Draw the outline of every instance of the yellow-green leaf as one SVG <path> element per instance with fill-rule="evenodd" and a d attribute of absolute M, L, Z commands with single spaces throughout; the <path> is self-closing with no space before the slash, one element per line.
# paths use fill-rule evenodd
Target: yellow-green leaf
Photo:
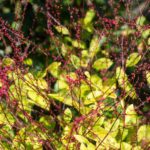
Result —
<path fill-rule="evenodd" d="M 58 78 L 59 74 L 59 68 L 61 64 L 61 62 L 54 62 L 48 66 L 47 70 L 56 78 Z"/>
<path fill-rule="evenodd" d="M 145 40 L 150 34 L 150 29 L 148 29 L 142 32 L 142 36 Z"/>
<path fill-rule="evenodd" d="M 89 49 L 89 57 L 91 57 L 91 58 L 95 56 L 100 49 L 100 46 L 99 39 L 98 35 L 95 35 L 91 41 Z"/>
<path fill-rule="evenodd" d="M 133 53 L 131 54 L 130 54 L 126 61 L 126 67 L 131 67 L 135 65 L 140 61 L 141 57 L 138 53 Z"/>
<path fill-rule="evenodd" d="M 125 91 L 127 94 L 128 95 L 133 98 L 136 99 L 136 93 L 132 85 L 128 80 L 127 76 L 121 67 L 117 67 L 116 70 L 116 79 L 117 79 L 119 84 L 124 91 L 125 89 Z"/>
<path fill-rule="evenodd" d="M 28 95 L 31 100 L 30 99 L 30 103 L 32 103 L 39 106 L 40 107 L 45 108 L 43 109 L 49 110 L 49 104 L 45 98 L 39 93 L 35 91 L 30 90 L 29 92 L 28 90 Z"/>
<path fill-rule="evenodd" d="M 69 35 L 70 34 L 68 29 L 66 27 L 62 26 L 55 26 L 55 28 L 58 32 L 63 34 L 64 35 Z"/>
<path fill-rule="evenodd" d="M 29 59 L 24 60 L 24 64 L 29 65 L 27 66 L 32 66 L 33 63 L 31 58 L 27 58 Z"/>
<path fill-rule="evenodd" d="M 77 70 L 80 66 L 80 61 L 79 57 L 78 57 L 75 55 L 71 55 L 70 58 L 72 64 Z"/>
<path fill-rule="evenodd" d="M 145 139 L 146 135 L 146 131 L 147 127 L 146 125 L 144 125 L 140 126 L 140 128 L 138 130 L 137 134 L 138 138 L 138 142 L 139 142 L 144 139 Z"/>
<path fill-rule="evenodd" d="M 94 9 L 90 9 L 89 12 L 88 10 L 84 19 L 84 23 L 85 25 L 91 22 L 95 15 L 95 13 Z"/>
<path fill-rule="evenodd" d="M 68 107 L 64 112 L 63 118 L 66 123 L 69 123 L 71 121 L 72 117 L 72 113 L 70 109 Z"/>
<path fill-rule="evenodd" d="M 80 143 L 82 144 L 86 144 L 87 149 L 90 150 L 95 150 L 96 147 L 91 143 L 84 137 L 81 135 L 74 135 L 75 139 Z"/>
<path fill-rule="evenodd" d="M 113 63 L 110 59 L 106 58 L 101 58 L 97 60 L 94 62 L 94 63 L 92 67 L 98 71 L 101 70 L 106 69 L 106 70 L 110 68 Z"/>
<path fill-rule="evenodd" d="M 149 84 L 150 84 L 150 72 L 148 71 L 146 71 L 146 77 Z"/>
<path fill-rule="evenodd" d="M 86 46 L 84 42 L 82 41 L 72 40 L 72 45 L 77 48 L 86 49 Z"/>
<path fill-rule="evenodd" d="M 122 142 L 121 145 L 121 150 L 131 150 L 132 148 L 133 147 L 129 144 L 125 142 Z"/>
<path fill-rule="evenodd" d="M 132 104 L 128 106 L 126 110 L 125 123 L 126 124 L 137 124 L 138 122 L 137 118 L 138 120 L 137 116 L 136 112 L 135 112 L 133 104 Z"/>

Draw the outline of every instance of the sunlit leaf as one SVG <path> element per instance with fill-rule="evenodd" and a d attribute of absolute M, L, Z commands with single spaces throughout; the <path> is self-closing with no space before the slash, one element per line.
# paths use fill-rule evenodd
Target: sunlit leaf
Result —
<path fill-rule="evenodd" d="M 83 144 L 85 144 L 88 150 L 95 150 L 95 146 L 91 143 L 84 137 L 81 135 L 74 135 L 75 139 L 80 143 Z"/>
<path fill-rule="evenodd" d="M 55 26 L 55 28 L 58 32 L 63 34 L 64 35 L 69 35 L 70 34 L 68 29 L 66 27 L 62 26 Z"/>
<path fill-rule="evenodd" d="M 14 64 L 15 62 L 13 59 L 9 58 L 4 58 L 2 62 L 2 66 L 5 67 L 9 66 Z"/>
<path fill-rule="evenodd" d="M 149 84 L 150 84 L 150 72 L 148 71 L 146 71 L 146 77 Z"/>
<path fill-rule="evenodd" d="M 90 9 L 89 12 L 88 10 L 84 19 L 84 24 L 87 24 L 91 22 L 95 15 L 95 13 L 94 9 Z"/>
<path fill-rule="evenodd" d="M 84 42 L 82 41 L 72 40 L 72 45 L 77 48 L 86 49 L 86 46 Z"/>
<path fill-rule="evenodd" d="M 47 70 L 56 78 L 58 78 L 59 72 L 59 68 L 61 64 L 61 62 L 54 62 L 48 66 Z"/>
<path fill-rule="evenodd" d="M 92 67 L 98 71 L 101 70 L 106 69 L 106 70 L 110 68 L 113 63 L 110 59 L 106 58 L 101 58 L 97 60 L 94 62 L 94 63 Z"/>
<path fill-rule="evenodd" d="M 70 105 L 68 106 L 72 106 L 73 102 L 72 103 L 72 98 L 70 94 L 70 91 L 69 93 L 65 90 L 63 91 L 62 91 L 55 93 L 48 94 L 48 96 L 62 102 L 65 104 Z"/>
<path fill-rule="evenodd" d="M 150 34 L 150 29 L 148 29 L 142 32 L 142 36 L 145 40 Z"/>
<path fill-rule="evenodd" d="M 31 100 L 30 103 L 32 103 L 39 106 L 40 107 L 45 108 L 43 109 L 49 110 L 49 106 L 47 100 L 39 93 L 35 91 L 30 90 L 29 92 L 28 90 L 28 95 Z"/>
<path fill-rule="evenodd" d="M 72 113 L 70 109 L 68 107 L 64 112 L 63 118 L 66 123 L 69 123 L 71 121 L 72 117 Z"/>
<path fill-rule="evenodd" d="M 144 139 L 145 139 L 146 135 L 146 131 L 147 127 L 146 125 L 144 125 L 140 126 L 140 128 L 138 130 L 137 134 L 138 138 L 138 142 Z"/>
<path fill-rule="evenodd" d="M 131 53 L 126 61 L 126 67 L 131 67 L 135 65 L 140 61 L 141 57 L 138 53 L 132 53 L 132 55 Z"/>
<path fill-rule="evenodd" d="M 122 142 L 121 145 L 121 150 L 131 150 L 132 149 L 132 145 L 129 144 L 125 142 Z"/>
<path fill-rule="evenodd" d="M 138 122 L 137 118 L 138 120 L 137 115 L 137 113 L 135 112 L 133 104 L 132 104 L 128 106 L 126 110 L 125 123 L 126 124 L 137 124 Z"/>
<path fill-rule="evenodd" d="M 128 95 L 133 98 L 136 99 L 136 93 L 132 85 L 128 80 L 128 78 L 126 74 L 125 73 L 122 68 L 118 67 L 116 69 L 116 79 L 117 79 L 120 86 L 124 91 L 125 89 L 126 94 L 127 93 L 126 97 Z"/>
<path fill-rule="evenodd" d="M 80 58 L 75 55 L 71 55 L 70 58 L 72 64 L 77 70 L 80 66 Z"/>
<path fill-rule="evenodd" d="M 101 96 L 102 96 L 102 92 L 100 91 L 94 91 L 90 92 L 87 96 L 85 101 L 84 102 L 85 105 L 90 104 L 94 102 L 96 102 L 97 99 Z"/>
<path fill-rule="evenodd" d="M 94 57 L 100 49 L 99 36 L 97 35 L 95 35 L 91 41 L 89 49 L 89 57 Z"/>
<path fill-rule="evenodd" d="M 29 65 L 27 66 L 32 66 L 33 63 L 31 58 L 27 58 L 29 59 L 24 60 L 24 64 Z"/>

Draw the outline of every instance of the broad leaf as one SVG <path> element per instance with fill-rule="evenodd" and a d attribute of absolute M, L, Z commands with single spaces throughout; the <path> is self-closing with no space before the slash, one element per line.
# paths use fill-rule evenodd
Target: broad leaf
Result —
<path fill-rule="evenodd" d="M 86 14 L 86 15 L 84 19 L 84 23 L 85 25 L 91 22 L 95 15 L 94 9 L 90 9 Z"/>
<path fill-rule="evenodd" d="M 48 66 L 47 70 L 56 78 L 60 77 L 59 76 L 59 68 L 61 64 L 61 62 L 54 62 Z"/>
<path fill-rule="evenodd" d="M 132 55 L 131 53 L 126 61 L 126 67 L 131 67 L 135 65 L 140 61 L 141 57 L 138 53 L 132 53 Z"/>
<path fill-rule="evenodd" d="M 83 144 L 85 144 L 88 150 L 95 150 L 95 146 L 91 143 L 84 137 L 81 135 L 74 135 L 75 139 L 80 143 Z"/>
<path fill-rule="evenodd" d="M 94 62 L 94 63 L 92 67 L 98 71 L 101 70 L 106 69 L 106 70 L 110 68 L 113 63 L 110 59 L 106 58 L 101 58 L 97 60 Z"/>
<path fill-rule="evenodd" d="M 66 27 L 62 26 L 55 26 L 55 28 L 58 32 L 63 34 L 64 35 L 69 35 L 69 31 Z"/>
<path fill-rule="evenodd" d="M 77 70 L 80 66 L 80 58 L 75 55 L 71 55 L 70 58 L 72 64 Z"/>
<path fill-rule="evenodd" d="M 99 38 L 96 34 L 91 41 L 89 49 L 89 57 L 93 58 L 97 53 L 100 49 L 100 45 Z"/>
<path fill-rule="evenodd" d="M 126 90 L 124 91 L 128 94 L 125 96 L 129 96 L 128 95 L 133 98 L 136 99 L 136 93 L 132 85 L 128 80 L 127 76 L 123 70 L 122 68 L 118 67 L 116 69 L 116 79 L 117 79 L 120 86 L 123 90 Z"/>

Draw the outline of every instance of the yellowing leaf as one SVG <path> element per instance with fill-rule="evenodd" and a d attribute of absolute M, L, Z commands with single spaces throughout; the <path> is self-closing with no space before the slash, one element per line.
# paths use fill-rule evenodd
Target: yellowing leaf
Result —
<path fill-rule="evenodd" d="M 94 9 L 90 9 L 89 12 L 88 10 L 84 19 L 84 23 L 85 25 L 91 22 L 95 15 L 95 13 Z"/>
<path fill-rule="evenodd" d="M 77 70 L 80 66 L 80 61 L 79 57 L 78 57 L 75 55 L 71 55 L 70 58 L 72 64 Z"/>
<path fill-rule="evenodd" d="M 37 84 L 38 88 L 43 89 L 47 89 L 48 87 L 48 86 L 47 82 L 43 79 L 39 78 L 37 81 Z"/>
<path fill-rule="evenodd" d="M 127 97 L 129 95 L 131 97 L 135 99 L 136 99 L 136 93 L 132 85 L 128 80 L 127 76 L 123 70 L 122 68 L 118 67 L 116 69 L 116 79 L 117 79 L 120 86 L 124 91 L 125 89 L 126 94 L 127 92 Z"/>
<path fill-rule="evenodd" d="M 132 53 L 132 55 L 131 53 L 126 61 L 126 67 L 131 67 L 135 65 L 140 61 L 141 57 L 138 53 Z"/>
<path fill-rule="evenodd" d="M 9 66 L 14 64 L 15 62 L 13 59 L 9 58 L 4 58 L 2 62 L 2 66 L 5 67 Z"/>
<path fill-rule="evenodd" d="M 142 36 L 145 40 L 150 34 L 150 29 L 146 29 L 148 30 L 143 31 Z"/>
<path fill-rule="evenodd" d="M 46 68 L 44 71 L 40 71 L 37 73 L 37 77 L 40 78 L 44 78 L 46 76 L 47 72 Z"/>
<path fill-rule="evenodd" d="M 133 147 L 129 144 L 125 142 L 122 142 L 121 145 L 121 150 L 131 150 L 132 148 Z"/>
<path fill-rule="evenodd" d="M 91 143 L 84 137 L 81 135 L 74 135 L 75 139 L 80 143 L 82 144 L 86 144 L 87 149 L 90 150 L 95 150 L 96 147 Z"/>
<path fill-rule="evenodd" d="M 94 63 L 92 67 L 98 71 L 101 70 L 106 69 L 106 70 L 110 68 L 113 63 L 110 59 L 106 58 L 101 58 L 97 60 L 94 62 Z"/>
<path fill-rule="evenodd" d="M 139 142 L 144 139 L 145 139 L 146 135 L 146 131 L 147 127 L 146 125 L 144 125 L 140 126 L 140 128 L 138 130 L 137 137 L 138 135 L 138 142 Z"/>
<path fill-rule="evenodd" d="M 65 82 L 67 81 L 61 80 L 57 80 L 55 86 L 55 90 L 58 91 L 60 89 L 69 89 L 69 87 L 67 83 Z"/>
<path fill-rule="evenodd" d="M 96 99 L 100 97 L 101 95 L 102 97 L 102 92 L 100 91 L 93 91 L 91 92 L 87 95 L 85 102 L 84 100 L 84 104 L 87 105 L 92 103 L 96 101 Z"/>
<path fill-rule="evenodd" d="M 28 95 L 31 100 L 30 99 L 30 103 L 32 103 L 39 106 L 40 107 L 45 108 L 43 109 L 49 110 L 49 105 L 46 99 L 42 96 L 40 95 L 42 94 L 38 93 L 35 91 L 30 90 L 29 92 L 28 90 Z"/>
<path fill-rule="evenodd" d="M 96 34 L 91 41 L 89 49 L 89 57 L 91 57 L 91 58 L 95 56 L 100 49 L 100 47 L 99 38 Z"/>
<path fill-rule="evenodd" d="M 138 17 L 136 22 L 138 30 L 139 28 L 139 31 L 144 24 L 145 24 L 146 20 L 147 19 L 143 16 L 139 16 L 141 17 Z"/>
<path fill-rule="evenodd" d="M 2 81 L 1 80 L 0 78 L 0 87 L 4 86 L 3 85 Z"/>
<path fill-rule="evenodd" d="M 150 72 L 148 71 L 146 71 L 146 77 L 149 84 L 150 84 Z"/>
<path fill-rule="evenodd" d="M 55 94 L 56 93 L 48 94 L 48 96 L 62 102 L 65 104 L 70 105 L 68 106 L 72 106 L 73 103 L 72 98 L 69 91 L 69 94 L 68 91 L 64 90 L 62 91 L 61 91 Z"/>
<path fill-rule="evenodd" d="M 72 113 L 70 109 L 68 107 L 64 112 L 63 118 L 66 123 L 69 123 L 71 121 L 72 117 Z"/>
<path fill-rule="evenodd" d="M 135 112 L 133 104 L 132 104 L 128 106 L 126 110 L 125 123 L 126 124 L 137 124 L 138 123 L 137 116 L 136 112 Z"/>
<path fill-rule="evenodd" d="M 86 46 L 84 42 L 75 40 L 72 40 L 72 45 L 77 48 L 86 49 Z"/>
<path fill-rule="evenodd" d="M 56 78 L 58 78 L 59 74 L 59 67 L 61 64 L 61 62 L 54 62 L 48 66 L 47 70 Z"/>
<path fill-rule="evenodd" d="M 55 28 L 58 32 L 63 34 L 64 35 L 69 35 L 70 34 L 68 29 L 66 27 L 62 26 L 55 26 Z"/>
<path fill-rule="evenodd" d="M 24 64 L 29 65 L 27 66 L 32 66 L 33 63 L 31 58 L 27 58 L 29 59 L 24 60 Z"/>

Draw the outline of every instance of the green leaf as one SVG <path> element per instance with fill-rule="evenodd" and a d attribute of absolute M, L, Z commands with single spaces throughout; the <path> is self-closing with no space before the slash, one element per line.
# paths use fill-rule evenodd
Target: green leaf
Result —
<path fill-rule="evenodd" d="M 146 18 L 143 16 L 139 16 L 141 17 L 138 17 L 136 22 L 138 30 L 140 30 L 142 26 L 146 23 Z"/>
<path fill-rule="evenodd" d="M 88 150 L 95 150 L 96 147 L 91 143 L 84 137 L 81 135 L 74 135 L 75 139 L 80 143 L 83 144 L 85 144 Z"/>
<path fill-rule="evenodd" d="M 17 148 L 22 149 L 26 149 L 31 150 L 35 149 L 42 150 L 42 142 L 38 140 L 43 139 L 47 140 L 46 139 L 46 134 L 41 132 L 39 128 L 38 127 L 34 125 L 33 127 L 31 126 L 29 126 L 25 128 L 25 127 L 20 130 L 19 132 L 15 137 L 13 141 L 13 143 Z"/>
<path fill-rule="evenodd" d="M 71 121 L 72 117 L 72 113 L 70 109 L 68 108 L 66 109 L 65 109 L 63 117 L 63 120 L 67 123 L 69 123 Z"/>
<path fill-rule="evenodd" d="M 106 70 L 110 68 L 113 63 L 110 59 L 106 58 L 101 58 L 97 60 L 94 62 L 94 63 L 92 67 L 98 71 L 101 70 L 106 69 Z"/>
<path fill-rule="evenodd" d="M 150 29 L 148 29 L 142 32 L 142 36 L 145 40 L 150 34 Z"/>
<path fill-rule="evenodd" d="M 93 19 L 95 15 L 95 13 L 94 9 L 90 9 L 89 12 L 88 10 L 84 19 L 84 23 L 85 25 L 91 22 Z"/>
<path fill-rule="evenodd" d="M 132 55 L 131 53 L 126 61 L 126 67 L 131 67 L 135 65 L 140 61 L 141 57 L 138 53 L 132 53 Z"/>
<path fill-rule="evenodd" d="M 72 40 L 72 45 L 77 48 L 84 49 L 86 49 L 86 44 L 82 41 Z"/>
<path fill-rule="evenodd" d="M 62 90 L 60 92 L 48 94 L 48 96 L 62 102 L 65 104 L 70 105 L 68 106 L 72 106 L 73 103 L 72 98 L 70 94 L 70 91 Z"/>
<path fill-rule="evenodd" d="M 120 86 L 123 90 L 126 90 L 124 91 L 128 94 L 125 96 L 129 96 L 128 95 L 133 98 L 136 99 L 136 93 L 132 85 L 128 80 L 127 76 L 123 70 L 122 68 L 118 67 L 116 69 L 116 79 L 117 79 Z"/>
<path fill-rule="evenodd" d="M 12 65 L 15 63 L 13 59 L 9 58 L 4 58 L 2 62 L 2 66 L 5 67 Z"/>
<path fill-rule="evenodd" d="M 31 58 L 29 58 L 23 61 L 24 63 L 25 64 L 29 66 L 32 66 L 33 63 Z"/>
<path fill-rule="evenodd" d="M 86 105 L 96 102 L 97 99 L 101 97 L 99 96 L 102 96 L 104 94 L 100 91 L 94 91 L 90 92 L 87 96 L 85 101 L 84 102 L 85 106 Z"/>
<path fill-rule="evenodd" d="M 121 150 L 131 150 L 132 148 L 133 147 L 129 144 L 125 142 L 122 142 L 121 145 Z"/>
<path fill-rule="evenodd" d="M 47 70 L 56 78 L 58 78 L 59 74 L 59 68 L 61 64 L 61 62 L 54 62 L 48 66 Z"/>
<path fill-rule="evenodd" d="M 69 35 L 70 34 L 68 29 L 66 27 L 62 26 L 55 26 L 55 28 L 58 32 L 63 34 L 64 35 Z"/>
<path fill-rule="evenodd" d="M 79 57 L 78 57 L 75 55 L 71 55 L 70 58 L 72 64 L 77 70 L 80 66 L 80 61 Z"/>
<path fill-rule="evenodd" d="M 31 90 L 29 92 L 28 90 L 28 95 L 30 99 L 29 98 L 30 102 L 31 103 L 37 105 L 42 108 L 47 109 L 45 110 L 49 110 L 49 104 L 45 98 L 39 93 L 35 91 Z"/>
<path fill-rule="evenodd" d="M 46 76 L 47 72 L 46 68 L 44 71 L 40 71 L 37 73 L 37 77 L 40 78 L 44 78 Z"/>
<path fill-rule="evenodd" d="M 137 116 L 136 112 L 135 112 L 133 104 L 132 104 L 128 106 L 126 110 L 125 122 L 126 126 L 128 124 L 137 124 L 138 122 L 137 118 L 138 120 Z"/>
<path fill-rule="evenodd" d="M 39 121 L 41 124 L 42 122 L 42 124 L 44 127 L 49 129 L 52 130 L 55 128 L 55 123 L 54 119 L 50 116 L 42 116 Z"/>
<path fill-rule="evenodd" d="M 144 139 L 145 139 L 146 135 L 146 131 L 147 127 L 146 125 L 144 125 L 140 126 L 140 128 L 138 130 L 137 134 L 138 138 L 138 142 L 139 142 Z"/>
<path fill-rule="evenodd" d="M 89 49 L 89 57 L 93 58 L 97 53 L 100 49 L 100 46 L 99 39 L 98 35 L 95 35 L 91 41 Z"/>
<path fill-rule="evenodd" d="M 148 71 L 146 71 L 146 77 L 149 84 L 150 84 L 150 72 Z"/>

